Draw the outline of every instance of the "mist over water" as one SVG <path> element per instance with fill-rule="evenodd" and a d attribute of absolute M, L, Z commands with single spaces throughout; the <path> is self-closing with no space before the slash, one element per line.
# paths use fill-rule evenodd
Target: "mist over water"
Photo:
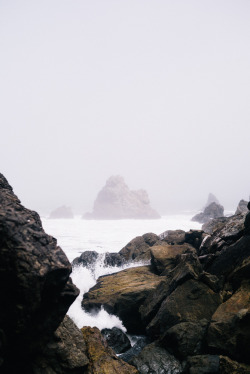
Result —
<path fill-rule="evenodd" d="M 37 2 L 26 0 L 21 2 L 3 0 L 0 4 L 0 44 L 1 50 L 0 71 L 1 129 L 0 148 L 1 170 L 24 205 L 43 214 L 48 214 L 54 209 L 64 204 L 72 207 L 76 215 L 91 211 L 97 194 L 111 175 L 122 175 L 131 190 L 143 188 L 147 191 L 153 208 L 163 215 L 190 209 L 199 210 L 204 204 L 210 191 L 214 193 L 225 209 L 236 209 L 239 199 L 249 199 L 250 178 L 245 161 L 249 159 L 250 117 L 249 97 L 250 93 L 250 25 L 249 20 L 250 2 L 243 0 L 198 1 L 144 0 L 113 1 L 57 0 Z"/>

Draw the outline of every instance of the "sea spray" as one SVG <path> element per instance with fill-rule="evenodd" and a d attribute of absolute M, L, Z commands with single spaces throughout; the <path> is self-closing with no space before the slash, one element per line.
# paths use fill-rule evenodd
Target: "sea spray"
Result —
<path fill-rule="evenodd" d="M 106 312 L 102 307 L 100 311 L 96 313 L 89 313 L 84 311 L 81 306 L 82 299 L 84 294 L 91 288 L 95 285 L 98 278 L 103 275 L 112 274 L 125 269 L 138 266 L 148 265 L 150 262 L 139 262 L 129 263 L 120 267 L 114 266 L 116 267 L 105 266 L 104 260 L 105 258 L 105 253 L 100 253 L 94 265 L 92 263 L 91 267 L 84 267 L 80 265 L 73 268 L 72 277 L 73 282 L 75 283 L 80 290 L 79 296 L 71 306 L 68 312 L 68 314 L 74 321 L 79 328 L 82 328 L 83 326 L 98 327 L 99 329 L 117 327 L 126 332 L 126 329 L 123 325 L 121 320 L 117 317 Z"/>

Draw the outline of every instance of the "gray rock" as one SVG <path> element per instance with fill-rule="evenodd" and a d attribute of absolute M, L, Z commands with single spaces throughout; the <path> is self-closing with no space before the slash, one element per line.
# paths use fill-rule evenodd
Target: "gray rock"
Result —
<path fill-rule="evenodd" d="M 106 184 L 100 192 L 99 192 L 94 204 L 93 212 L 85 214 L 82 218 L 89 219 L 153 219 L 160 218 L 160 215 L 155 210 L 151 208 L 148 196 L 145 190 L 132 191 L 128 187 L 121 176 L 112 176 L 107 180 Z"/>
<path fill-rule="evenodd" d="M 49 219 L 70 219 L 74 218 L 74 216 L 71 208 L 66 206 L 62 206 L 60 207 L 59 207 L 50 213 Z"/>
<path fill-rule="evenodd" d="M 225 216 L 224 215 L 224 210 L 223 206 L 214 202 L 213 202 L 205 208 L 204 211 L 196 215 L 192 218 L 192 221 L 196 221 L 200 223 L 204 223 L 207 222 L 212 219 Z"/>

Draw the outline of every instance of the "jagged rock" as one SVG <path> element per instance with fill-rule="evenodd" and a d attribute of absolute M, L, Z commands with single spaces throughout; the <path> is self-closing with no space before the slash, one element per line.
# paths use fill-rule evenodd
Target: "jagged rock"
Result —
<path fill-rule="evenodd" d="M 215 203 L 220 204 L 219 201 L 214 194 L 210 193 L 209 193 L 205 207 L 209 206 L 211 203 Z"/>
<path fill-rule="evenodd" d="M 209 320 L 221 302 L 221 298 L 219 294 L 215 293 L 208 287 L 204 284 L 192 279 L 177 287 L 162 303 L 156 315 L 147 327 L 148 334 L 152 337 L 157 338 L 163 335 L 171 327 L 178 323 L 185 322 L 196 322 L 205 319 Z"/>
<path fill-rule="evenodd" d="M 249 374 L 250 372 L 250 366 L 240 363 L 237 362 L 232 360 L 228 357 L 224 356 L 220 356 L 220 374 Z"/>
<path fill-rule="evenodd" d="M 247 213 L 248 211 L 247 204 L 248 206 L 248 201 L 246 201 L 242 199 L 241 201 L 240 199 L 240 201 L 235 212 L 236 216 L 238 214 L 244 213 Z"/>
<path fill-rule="evenodd" d="M 130 362 L 132 358 L 138 355 L 146 345 L 150 344 L 151 342 L 149 338 L 145 336 L 137 336 L 137 340 L 133 346 L 127 351 L 119 356 L 119 358 L 120 358 L 126 362 Z"/>
<path fill-rule="evenodd" d="M 160 344 L 167 349 L 177 357 L 182 360 L 192 355 L 197 355 L 201 353 L 204 348 L 206 330 L 209 322 L 205 319 L 197 322 L 183 322 L 176 325 L 170 328 L 160 340 Z"/>
<path fill-rule="evenodd" d="M 123 322 L 128 331 L 132 333 L 142 333 L 144 329 L 139 312 L 139 307 L 144 301 L 151 290 L 156 288 L 162 279 L 153 273 L 152 272 L 149 266 L 142 266 L 127 269 L 114 274 L 109 275 L 98 278 L 97 284 L 86 293 L 83 297 L 82 306 L 86 311 L 90 311 L 101 308 L 102 305 L 107 312 L 117 315 Z"/>
<path fill-rule="evenodd" d="M 95 251 L 84 251 L 79 257 L 75 258 L 72 262 L 72 266 L 81 266 L 86 267 L 93 268 L 94 264 L 95 264 L 98 257 L 98 253 Z"/>
<path fill-rule="evenodd" d="M 125 183 L 123 178 L 120 176 L 112 176 L 107 180 L 106 184 L 99 193 L 94 203 L 93 213 L 87 213 L 83 218 L 90 219 L 131 219 L 129 218 L 138 219 L 153 219 L 160 218 L 160 215 L 155 210 L 151 208 L 148 196 L 146 190 L 131 191 Z"/>
<path fill-rule="evenodd" d="M 153 267 L 158 274 L 160 274 L 164 271 L 167 272 L 172 270 L 176 265 L 176 261 L 177 255 L 189 252 L 190 253 L 194 252 L 195 253 L 196 253 L 195 249 L 190 245 L 186 243 L 182 245 L 171 245 L 163 242 L 161 245 L 157 245 L 153 246 L 150 250 L 151 256 L 151 262 Z"/>
<path fill-rule="evenodd" d="M 131 348 L 131 344 L 129 339 L 125 333 L 120 329 L 116 327 L 114 327 L 111 329 L 106 328 L 101 330 L 101 333 L 104 338 L 107 342 L 109 346 L 113 349 L 116 354 L 120 354 L 125 352 Z"/>
<path fill-rule="evenodd" d="M 190 231 L 185 233 L 185 243 L 188 243 L 198 250 L 199 249 L 202 242 L 205 238 L 207 235 L 202 231 L 204 230 L 190 230 Z"/>
<path fill-rule="evenodd" d="M 183 244 L 185 240 L 185 231 L 181 230 L 168 230 L 159 235 L 159 238 L 163 241 L 167 242 L 169 244 Z"/>
<path fill-rule="evenodd" d="M 115 374 L 139 374 L 136 368 L 123 361 L 117 357 L 112 349 L 110 348 L 98 329 L 95 327 L 93 328 L 89 327 L 85 327 L 81 329 L 81 330 L 87 346 L 87 355 L 89 359 L 90 363 L 86 372 L 86 374 L 106 374 L 110 373 Z"/>
<path fill-rule="evenodd" d="M 149 374 L 147 373 L 156 374 L 162 373 L 171 374 L 179 374 L 183 373 L 182 365 L 180 363 L 176 358 L 163 348 L 156 344 L 157 343 L 153 343 L 147 346 L 137 355 L 129 362 L 133 365 L 138 369 L 140 374 Z"/>
<path fill-rule="evenodd" d="M 85 373 L 89 360 L 86 354 L 86 344 L 84 339 L 82 333 L 68 316 L 65 316 L 63 321 L 53 335 L 51 339 L 45 347 L 42 353 L 37 355 L 33 360 L 32 367 L 32 374 L 63 373 L 67 374 L 68 373 L 76 374 Z"/>
<path fill-rule="evenodd" d="M 188 373 L 191 374 L 220 374 L 220 357 L 216 355 L 198 355 L 194 356 L 190 356 L 187 361 Z"/>
<path fill-rule="evenodd" d="M 203 241 L 201 245 L 199 250 L 199 254 L 202 255 L 210 253 L 214 253 L 223 249 L 223 247 L 226 247 L 234 243 L 243 236 L 245 232 L 245 228 L 244 223 L 246 219 L 246 215 L 242 213 L 243 214 L 235 215 L 230 217 L 226 217 L 223 221 L 220 219 L 215 219 L 210 222 L 214 225 L 210 229 L 210 234 Z M 206 227 L 202 226 L 203 230 L 206 231 Z"/>
<path fill-rule="evenodd" d="M 59 207 L 50 213 L 49 219 L 69 219 L 74 218 L 74 215 L 71 208 L 63 205 L 64 206 Z"/>
<path fill-rule="evenodd" d="M 119 254 L 127 261 L 131 261 L 136 259 L 137 261 L 150 260 L 151 257 L 150 252 L 150 248 L 160 241 L 158 236 L 152 233 L 148 233 L 141 236 L 139 236 L 130 241 L 126 246 L 119 251 Z"/>
<path fill-rule="evenodd" d="M 0 174 L 0 296 L 1 300 L 0 317 L 0 367 L 1 373 L 28 372 L 35 356 L 43 351 L 44 347 L 50 340 L 54 332 L 58 328 L 71 304 L 75 299 L 79 292 L 70 280 L 71 266 L 63 251 L 58 247 L 55 239 L 44 232 L 40 218 L 38 214 L 23 207 L 5 178 Z"/>
<path fill-rule="evenodd" d="M 123 256 L 119 253 L 110 253 L 108 252 L 105 254 L 104 263 L 107 266 L 113 267 L 118 266 L 118 267 L 123 265 L 127 262 L 126 261 Z"/>
<path fill-rule="evenodd" d="M 241 282 L 245 279 L 249 279 L 250 261 L 250 236 L 243 236 L 243 237 L 230 246 L 226 247 L 215 255 L 211 263 L 207 268 L 206 271 L 219 277 L 223 277 L 232 284 L 235 290 L 240 286 Z"/>
<path fill-rule="evenodd" d="M 224 209 L 221 205 L 214 202 L 213 201 L 210 205 L 206 206 L 203 212 L 199 213 L 192 218 L 192 221 L 196 221 L 200 223 L 204 223 L 207 222 L 212 219 L 225 216 L 224 215 Z"/>
<path fill-rule="evenodd" d="M 210 348 L 221 353 L 228 355 L 232 358 L 250 364 L 249 350 L 250 342 L 250 302 L 249 298 L 250 292 L 250 283 L 248 282 L 242 284 L 241 288 L 230 298 L 227 301 L 220 305 L 213 315 L 211 323 L 209 327 L 207 341 Z"/>

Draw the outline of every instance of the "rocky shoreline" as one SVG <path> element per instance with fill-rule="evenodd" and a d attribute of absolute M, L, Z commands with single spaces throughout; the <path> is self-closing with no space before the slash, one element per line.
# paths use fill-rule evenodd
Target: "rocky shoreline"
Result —
<path fill-rule="evenodd" d="M 129 262 L 147 261 L 148 265 L 138 266 L 100 277 L 95 285 L 83 296 L 82 307 L 89 311 L 96 311 L 101 307 L 118 316 L 131 334 L 143 334 L 144 338 L 131 348 L 119 331 L 100 331 L 96 328 L 84 327 L 78 329 L 66 313 L 79 292 L 70 279 L 71 265 L 54 238 L 45 233 L 38 214 L 23 207 L 4 176 L 0 173 L 0 293 L 1 297 L 0 320 L 0 373 L 63 374 L 70 373 L 105 374 L 110 373 L 171 374 L 250 373 L 249 345 L 250 339 L 250 303 L 249 299 L 250 283 L 250 211 L 245 209 L 232 217 L 219 217 L 204 224 L 201 230 L 181 231 L 167 231 L 160 236 L 149 233 L 131 240 L 119 253 L 107 253 L 105 259 L 107 266 L 120 266 Z M 96 260 L 95 252 L 86 252 L 72 262 L 73 266 L 91 266 Z M 122 351 L 117 343 L 121 339 Z"/>

